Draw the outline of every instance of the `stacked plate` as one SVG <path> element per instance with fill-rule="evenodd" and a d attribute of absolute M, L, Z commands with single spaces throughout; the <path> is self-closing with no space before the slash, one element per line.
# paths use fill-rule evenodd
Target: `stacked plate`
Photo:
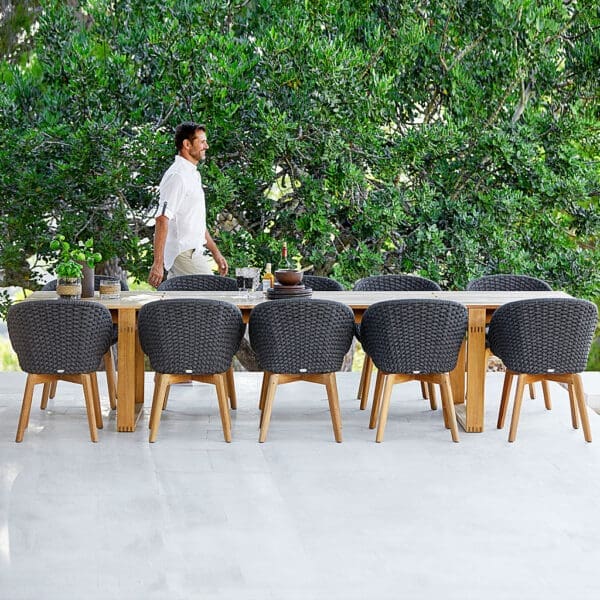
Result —
<path fill-rule="evenodd" d="M 296 285 L 282 285 L 276 282 L 274 287 L 267 291 L 267 299 L 298 298 L 312 297 L 312 289 L 302 284 Z"/>

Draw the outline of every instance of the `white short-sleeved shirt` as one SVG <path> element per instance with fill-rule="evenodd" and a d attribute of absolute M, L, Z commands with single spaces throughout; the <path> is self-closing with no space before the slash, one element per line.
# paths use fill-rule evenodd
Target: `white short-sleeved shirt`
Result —
<path fill-rule="evenodd" d="M 187 250 L 203 250 L 205 242 L 206 222 L 205 198 L 200 174 L 194 164 L 181 156 L 177 155 L 174 162 L 164 174 L 159 187 L 160 196 L 157 217 L 163 215 L 169 219 L 169 223 L 164 255 L 164 265 L 167 270 L 171 268 L 176 257 L 181 253 Z"/>

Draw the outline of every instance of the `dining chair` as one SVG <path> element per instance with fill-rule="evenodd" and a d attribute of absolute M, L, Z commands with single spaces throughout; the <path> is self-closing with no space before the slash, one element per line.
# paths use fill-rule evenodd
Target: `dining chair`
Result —
<path fill-rule="evenodd" d="M 303 282 L 305 286 L 310 288 L 314 291 L 344 291 L 344 287 L 336 280 L 328 277 L 312 275 L 307 275 L 305 274 L 303 278 Z"/>
<path fill-rule="evenodd" d="M 344 304 L 328 300 L 306 299 L 282 299 L 259 304 L 252 311 L 249 323 L 250 342 L 255 352 L 259 365 L 264 372 L 259 404 L 261 412 L 259 442 L 265 442 L 267 435 L 277 385 L 298 381 L 305 381 L 325 385 L 328 399 L 335 441 L 342 442 L 342 428 L 335 372 L 340 369 L 344 358 L 352 342 L 354 329 L 354 316 L 352 310 Z"/>
<path fill-rule="evenodd" d="M 185 275 L 173 277 L 162 282 L 157 289 L 159 291 L 238 291 L 237 281 L 234 278 L 217 275 L 205 274 L 195 274 L 193 275 Z M 229 400 L 231 410 L 237 409 L 237 400 L 235 390 L 233 383 L 231 386 L 227 385 L 227 393 Z M 227 381 L 233 382 L 234 372 L 231 364 L 227 374 Z M 168 389 L 165 399 L 165 408 L 168 400 Z"/>
<path fill-rule="evenodd" d="M 233 356 L 239 347 L 245 328 L 240 310 L 233 304 L 225 301 L 190 298 L 153 301 L 143 306 L 139 312 L 138 325 L 140 344 L 156 374 L 150 421 L 150 443 L 155 441 L 170 385 L 190 380 L 215 384 L 225 442 L 231 442 L 231 427 L 227 395 L 227 388 L 235 395 L 234 379 L 228 375 Z"/>
<path fill-rule="evenodd" d="M 499 429 L 503 428 L 507 411 L 512 380 L 517 375 L 517 382 L 508 441 L 513 442 L 516 438 L 524 386 L 528 383 L 554 381 L 566 384 L 569 392 L 572 426 L 577 430 L 580 416 L 585 441 L 592 442 L 591 433 L 580 373 L 585 369 L 598 318 L 598 311 L 595 305 L 589 301 L 572 298 L 550 298 L 515 301 L 501 306 L 494 312 L 489 327 L 489 341 L 492 352 L 504 362 L 506 370 L 497 425 Z"/>
<path fill-rule="evenodd" d="M 433 299 L 383 301 L 372 305 L 365 311 L 361 323 L 361 338 L 365 348 L 378 370 L 369 426 L 372 430 L 377 425 L 376 442 L 383 441 L 393 384 L 414 380 L 440 385 L 445 427 L 450 429 L 453 442 L 459 441 L 454 405 L 450 383 L 449 374 L 456 366 L 460 349 L 467 329 L 467 309 L 462 305 L 452 301 Z"/>
<path fill-rule="evenodd" d="M 432 280 L 419 276 L 403 274 L 370 276 L 357 281 L 354 286 L 354 291 L 441 291 L 440 286 Z M 360 401 L 360 409 L 364 410 L 367 406 L 373 363 L 369 356 L 365 354 L 357 396 Z M 435 388 L 433 384 L 427 386 L 421 381 L 421 390 L 423 398 L 430 400 L 430 406 L 432 410 L 437 410 L 437 404 Z M 355 335 L 360 342 L 360 325 L 357 325 Z"/>
<path fill-rule="evenodd" d="M 185 275 L 173 277 L 162 282 L 157 289 L 159 291 L 179 290 L 180 291 L 238 291 L 236 280 L 232 278 L 218 275 L 202 274 L 195 274 L 193 275 Z"/>
<path fill-rule="evenodd" d="M 98 439 L 97 429 L 103 427 L 96 374 L 103 357 L 108 351 L 112 340 L 113 326 L 110 311 L 101 304 L 76 300 L 40 300 L 14 304 L 9 309 L 7 319 L 9 337 L 23 371 L 28 372 L 15 442 L 21 442 L 28 426 L 34 389 L 37 384 L 50 385 L 60 380 L 81 384 L 83 388 L 91 440 L 96 443 Z"/>
<path fill-rule="evenodd" d="M 117 389 L 117 377 L 113 347 L 118 343 L 118 326 L 114 324 L 111 345 L 104 357 L 104 365 L 107 381 L 107 386 L 110 406 L 112 410 L 116 409 Z M 120 283 L 122 291 L 129 291 L 128 285 L 126 280 L 115 276 L 94 275 L 94 291 L 99 291 L 100 282 L 106 280 L 117 281 Z M 40 406 L 42 410 L 47 407 L 48 399 L 53 399 L 56 393 L 57 383 L 56 381 L 51 384 L 45 385 L 43 391 Z M 41 291 L 55 291 L 57 284 L 57 278 L 49 281 L 42 287 Z"/>
<path fill-rule="evenodd" d="M 480 277 L 469 282 L 466 287 L 466 291 L 552 291 L 551 286 L 543 280 L 532 276 L 516 274 L 495 274 Z M 552 406 L 550 392 L 546 381 L 542 381 L 542 388 L 546 409 L 550 411 Z M 529 390 L 530 398 L 535 400 L 536 394 L 534 384 L 529 384 Z M 491 353 L 488 342 L 486 337 L 486 363 Z"/>

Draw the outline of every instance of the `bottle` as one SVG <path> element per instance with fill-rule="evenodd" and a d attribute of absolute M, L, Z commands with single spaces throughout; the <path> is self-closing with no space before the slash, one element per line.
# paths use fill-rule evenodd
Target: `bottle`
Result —
<path fill-rule="evenodd" d="M 274 287 L 275 278 L 272 272 L 272 267 L 271 263 L 266 263 L 265 271 L 262 278 L 263 292 Z"/>
<path fill-rule="evenodd" d="M 291 263 L 288 257 L 288 253 L 287 242 L 283 241 L 282 252 L 282 263 L 280 268 L 284 270 L 294 270 L 294 268 Z"/>

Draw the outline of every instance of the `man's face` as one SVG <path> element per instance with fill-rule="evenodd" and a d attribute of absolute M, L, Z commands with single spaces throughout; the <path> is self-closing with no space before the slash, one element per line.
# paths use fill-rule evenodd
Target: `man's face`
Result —
<path fill-rule="evenodd" d="M 204 160 L 206 151 L 209 147 L 207 140 L 206 132 L 201 130 L 197 130 L 191 140 L 188 140 L 190 144 L 188 152 L 191 157 L 195 160 L 199 162 Z"/>

